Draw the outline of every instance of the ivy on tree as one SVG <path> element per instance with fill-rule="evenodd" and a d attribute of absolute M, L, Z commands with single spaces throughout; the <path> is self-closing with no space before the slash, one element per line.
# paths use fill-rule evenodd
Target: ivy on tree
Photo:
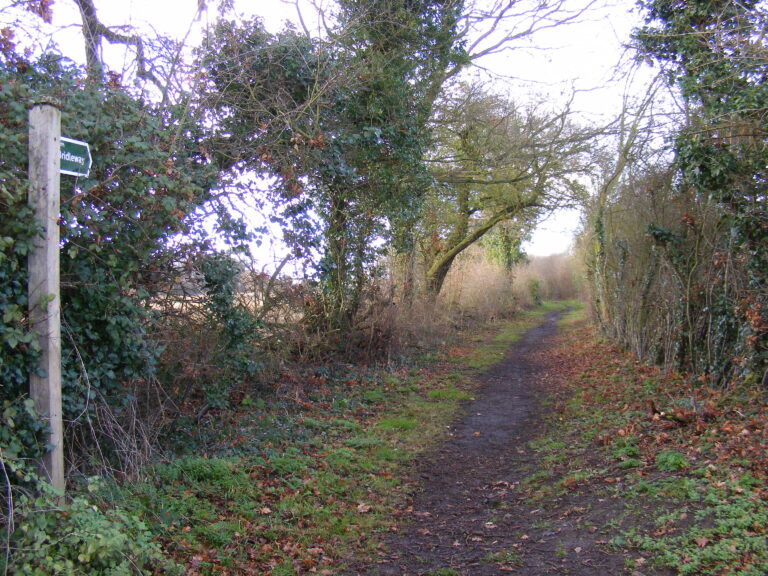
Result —
<path fill-rule="evenodd" d="M 321 252 L 316 264 L 319 291 L 314 312 L 307 319 L 311 327 L 333 332 L 349 329 L 360 307 L 382 240 L 402 237 L 403 228 L 413 221 L 430 181 L 424 162 L 430 139 L 428 120 L 446 68 L 464 60 L 463 51 L 456 43 L 455 31 L 461 3 L 405 2 L 393 0 L 383 3 L 343 2 L 333 44 L 309 38 L 289 28 L 274 36 L 265 31 L 259 19 L 240 25 L 222 19 L 217 25 L 202 59 L 220 141 L 218 159 L 222 167 L 246 171 L 266 172 L 276 177 L 271 200 L 282 207 L 281 221 L 286 230 L 286 237 L 301 253 Z M 319 217 L 320 226 L 311 225 Z"/>

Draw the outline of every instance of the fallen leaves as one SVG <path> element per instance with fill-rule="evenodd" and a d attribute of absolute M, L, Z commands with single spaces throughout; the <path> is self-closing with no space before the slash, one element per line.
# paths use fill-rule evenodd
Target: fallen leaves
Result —
<path fill-rule="evenodd" d="M 747 518 L 761 518 L 768 499 L 768 407 L 764 393 L 743 387 L 713 389 L 672 373 L 664 373 L 651 366 L 640 367 L 628 355 L 585 337 L 568 341 L 571 354 L 579 358 L 579 372 L 564 375 L 556 389 L 555 421 L 568 423 L 566 433 L 573 432 L 576 443 L 581 430 L 585 430 L 614 464 L 596 479 L 613 492 L 611 498 L 623 499 L 626 491 L 641 486 L 644 492 L 628 496 L 642 506 L 653 506 L 656 498 L 671 498 L 680 507 L 687 506 L 698 513 L 687 515 L 676 510 L 671 518 L 652 527 L 636 528 L 635 545 L 646 537 L 652 549 L 658 551 L 667 545 L 666 559 L 674 559 L 689 571 L 707 564 L 706 574 L 724 574 L 735 567 L 761 565 L 766 559 L 761 547 L 753 549 L 749 539 L 763 531 L 765 526 L 740 528 Z M 574 492 L 580 487 L 572 470 L 562 464 L 560 486 Z M 669 455 L 677 455 L 681 465 L 671 467 Z M 646 558 L 633 559 L 637 568 L 642 568 Z M 716 549 L 722 559 L 715 560 L 710 549 Z M 607 501 L 597 493 L 596 503 Z M 616 487 L 623 484 L 625 489 L 619 492 Z M 742 514 L 736 506 L 745 506 Z M 730 540 L 740 544 L 725 544 Z"/>
<path fill-rule="evenodd" d="M 578 497 L 580 490 L 594 490 L 589 506 L 571 506 L 557 518 L 548 514 L 550 502 L 536 501 L 542 508 L 527 513 L 512 537 L 522 551 L 538 546 L 540 530 L 533 527 L 539 521 L 580 523 L 591 544 L 578 540 L 564 545 L 563 552 L 571 550 L 585 563 L 595 553 L 591 541 L 599 527 L 586 524 L 592 507 L 608 507 L 638 481 L 646 481 L 660 472 L 654 467 L 655 455 L 664 450 L 679 451 L 702 472 L 700 478 L 723 491 L 722 504 L 746 490 L 737 484 L 747 472 L 764 485 L 768 464 L 766 412 L 763 401 L 732 403 L 726 391 L 694 390 L 681 378 L 638 364 L 614 349 L 595 343 L 589 334 L 570 339 L 567 349 L 547 350 L 547 360 L 557 367 L 547 371 L 547 384 L 562 401 L 554 408 L 553 421 L 561 421 L 568 431 L 572 428 L 567 403 L 575 399 L 583 411 L 590 414 L 594 442 L 586 451 L 609 453 L 619 442 L 636 448 L 637 466 L 628 471 L 616 466 L 576 476 L 577 465 L 565 458 L 556 465 L 562 474 L 545 480 L 567 490 L 566 498 Z M 345 523 L 345 545 L 356 551 L 371 550 L 366 534 L 376 533 L 367 525 L 387 508 L 380 495 L 363 491 L 351 496 L 337 486 L 332 490 L 318 487 L 316 475 L 334 470 L 331 455 L 344 465 L 349 451 L 335 425 L 353 429 L 365 418 L 374 418 L 378 403 L 365 404 L 365 414 L 349 410 L 341 417 L 328 411 L 333 402 L 327 398 L 308 402 L 310 389 L 298 380 L 284 400 L 301 410 L 307 425 L 322 432 L 324 446 L 302 450 L 295 460 L 309 469 L 291 474 L 277 473 L 266 453 L 261 464 L 250 467 L 249 479 L 258 489 L 261 499 L 251 508 L 250 523 L 240 521 L 223 495 L 213 497 L 218 515 L 240 523 L 231 540 L 217 551 L 174 543 L 192 576 L 211 566 L 209 573 L 224 574 L 277 573 L 334 574 L 340 546 L 330 539 L 308 508 L 323 508 L 332 522 Z M 493 503 L 511 507 L 527 491 L 526 484 L 505 480 L 505 472 L 498 473 L 497 480 L 483 486 L 484 496 L 492 497 Z M 499 515 L 499 521 L 484 523 L 476 534 L 456 542 L 468 548 L 501 536 L 508 527 Z M 432 513 L 403 506 L 402 514 L 412 514 L 416 533 L 424 537 L 439 533 L 428 520 Z M 720 537 L 702 531 L 687 539 L 688 550 L 706 549 L 703 554 L 722 544 Z M 670 521 L 648 528 L 648 538 L 669 538 L 681 535 L 680 525 Z M 249 560 L 230 570 L 223 567 L 237 549 Z M 645 557 L 628 556 L 637 571 L 647 572 Z M 343 386 L 352 393 L 365 386 L 359 379 L 348 379 Z M 617 544 L 612 540 L 596 540 L 601 555 Z M 401 473 L 395 469 L 375 473 L 378 481 L 394 477 Z M 523 442 L 510 448 L 519 455 L 535 453 Z M 176 528 L 187 538 L 199 528 L 194 524 Z M 684 524 L 696 521 L 693 513 L 689 519 L 677 518 Z M 319 378 L 312 386 L 331 386 Z M 396 532 L 394 523 L 386 529 Z M 239 444 L 244 436 L 238 432 Z"/>
<path fill-rule="evenodd" d="M 694 539 L 694 541 L 697 546 L 702 548 L 706 546 L 710 543 L 709 539 L 705 537 L 699 537 Z"/>
<path fill-rule="evenodd" d="M 578 483 L 578 479 L 574 477 L 571 476 L 566 478 L 563 482 L 563 486 L 567 489 L 571 490 L 575 488 Z"/>

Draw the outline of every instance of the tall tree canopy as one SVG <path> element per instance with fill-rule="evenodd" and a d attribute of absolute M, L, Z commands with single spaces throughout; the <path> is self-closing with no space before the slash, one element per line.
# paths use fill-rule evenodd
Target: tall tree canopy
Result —
<path fill-rule="evenodd" d="M 332 43 L 310 38 L 289 29 L 275 36 L 267 33 L 258 19 L 241 25 L 221 20 L 212 35 L 202 59 L 222 149 L 229 152 L 223 164 L 244 170 L 266 171 L 277 178 L 272 200 L 283 206 L 283 224 L 292 227 L 287 238 L 303 250 L 319 248 L 318 276 L 323 289 L 321 316 L 331 329 L 345 328 L 358 310 L 378 238 L 387 237 L 413 218 L 425 186 L 426 172 L 423 161 L 429 142 L 428 119 L 447 68 L 464 61 L 455 30 L 462 5 L 457 2 L 340 2 L 339 28 L 333 31 Z M 319 216 L 320 229 L 308 222 Z"/>

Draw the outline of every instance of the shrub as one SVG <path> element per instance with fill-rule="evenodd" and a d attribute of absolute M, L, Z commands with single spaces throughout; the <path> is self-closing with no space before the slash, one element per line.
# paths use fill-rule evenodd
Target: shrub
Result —
<path fill-rule="evenodd" d="M 175 567 L 167 562 L 145 526 L 141 521 L 119 509 L 103 511 L 83 498 L 76 498 L 63 506 L 58 504 L 59 497 L 50 490 L 44 490 L 40 496 L 21 495 L 15 502 L 15 524 L 8 524 L 0 533 L 0 537 L 9 544 L 8 555 L 0 555 L 0 571 L 5 573 L 12 568 L 12 574 L 28 576 L 69 575 L 82 574 L 112 576 L 129 576 L 152 573 L 153 569 L 162 566 L 165 574 L 178 573 Z"/>

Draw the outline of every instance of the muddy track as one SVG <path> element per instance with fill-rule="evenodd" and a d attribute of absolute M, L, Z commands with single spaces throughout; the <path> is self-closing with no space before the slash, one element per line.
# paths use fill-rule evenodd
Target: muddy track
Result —
<path fill-rule="evenodd" d="M 483 375 L 475 399 L 468 404 L 462 421 L 451 428 L 447 440 L 419 463 L 414 473 L 416 489 L 410 506 L 400 514 L 399 528 L 385 543 L 384 550 L 378 558 L 356 562 L 346 574 L 395 575 L 445 575 L 480 576 L 512 573 L 530 575 L 546 574 L 611 575 L 624 573 L 624 558 L 595 545 L 594 526 L 600 524 L 611 511 L 590 506 L 589 494 L 580 493 L 572 502 L 560 500 L 552 510 L 536 509 L 521 495 L 520 484 L 535 468 L 535 456 L 527 444 L 545 429 L 541 416 L 541 399 L 546 395 L 543 382 L 551 369 L 549 349 L 556 333 L 559 313 L 553 313 L 510 348 L 505 360 Z"/>

